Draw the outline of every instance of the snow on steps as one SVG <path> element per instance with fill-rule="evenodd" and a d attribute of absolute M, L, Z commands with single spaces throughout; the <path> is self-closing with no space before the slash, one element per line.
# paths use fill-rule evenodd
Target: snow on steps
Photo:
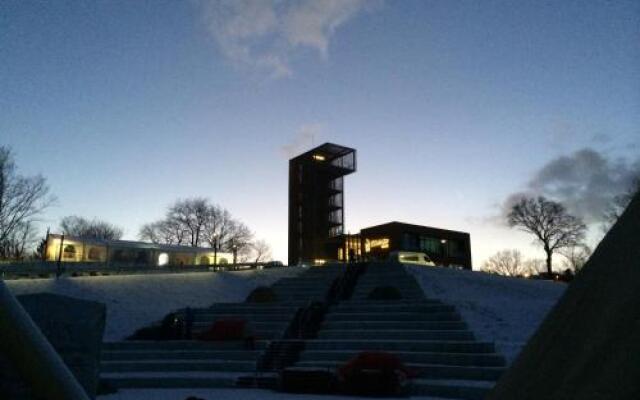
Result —
<path fill-rule="evenodd" d="M 197 334 L 219 319 L 241 318 L 247 321 L 253 333 L 258 339 L 254 349 L 246 348 L 246 344 L 241 341 L 231 342 L 202 342 L 190 340 L 180 341 L 133 341 L 105 343 L 103 349 L 103 358 L 101 364 L 101 378 L 109 385 L 119 388 L 168 387 L 233 387 L 238 378 L 256 372 L 258 359 L 267 347 L 267 339 L 275 339 L 281 337 L 300 305 L 305 304 L 311 298 L 323 300 L 332 283 L 342 269 L 335 268 L 310 269 L 293 278 L 285 278 L 286 285 L 274 285 L 279 301 L 274 303 L 219 303 L 206 308 L 190 309 L 190 313 L 193 318 L 193 333 Z M 186 316 L 186 308 L 176 312 L 180 315 Z M 299 298 L 305 302 L 291 301 Z M 315 282 L 312 288 L 309 282 Z M 302 284 L 297 286 L 296 281 Z"/>
<path fill-rule="evenodd" d="M 335 369 L 362 351 L 388 351 L 397 355 L 418 376 L 412 383 L 412 394 L 474 400 L 482 398 L 504 371 L 505 359 L 496 353 L 493 343 L 476 341 L 473 334 L 461 318 L 455 307 L 433 299 L 426 299 L 416 280 L 399 265 L 371 264 L 354 289 L 353 300 L 342 302 L 330 309 L 316 340 L 307 341 L 305 350 L 294 367 Z M 395 286 L 404 297 L 398 301 L 367 300 L 368 294 L 378 286 Z"/>

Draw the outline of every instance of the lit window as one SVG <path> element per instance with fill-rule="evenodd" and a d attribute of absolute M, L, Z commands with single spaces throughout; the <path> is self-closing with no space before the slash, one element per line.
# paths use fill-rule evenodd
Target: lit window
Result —
<path fill-rule="evenodd" d="M 63 257 L 66 258 L 71 258 L 71 259 L 75 258 L 76 254 L 76 250 L 74 245 L 66 245 L 64 248 L 63 253 Z"/>
<path fill-rule="evenodd" d="M 158 266 L 162 266 L 167 265 L 169 261 L 169 257 L 167 253 L 161 253 L 158 257 Z"/>
<path fill-rule="evenodd" d="M 319 161 L 325 161 L 325 157 L 322 155 L 319 154 L 315 154 L 312 156 L 314 160 Z"/>
<path fill-rule="evenodd" d="M 389 238 L 379 238 L 377 239 L 367 239 L 369 248 L 376 248 L 385 249 L 389 248 Z"/>

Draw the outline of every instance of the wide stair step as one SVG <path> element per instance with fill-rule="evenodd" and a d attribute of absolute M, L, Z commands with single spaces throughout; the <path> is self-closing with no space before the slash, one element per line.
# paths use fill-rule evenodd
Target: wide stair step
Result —
<path fill-rule="evenodd" d="M 332 309 L 330 313 L 388 313 L 390 317 L 397 313 L 405 312 L 422 313 L 449 311 L 455 311 L 454 307 L 435 302 L 431 303 L 398 304 L 378 304 L 371 302 L 369 304 L 353 305 L 341 305 Z"/>
<path fill-rule="evenodd" d="M 101 362 L 101 371 L 105 373 L 116 372 L 175 372 L 198 371 L 232 371 L 245 372 L 254 371 L 256 365 L 255 360 L 251 361 L 233 360 L 204 360 L 163 359 L 159 360 L 138 360 L 116 361 L 109 361 Z"/>
<path fill-rule="evenodd" d="M 456 379 L 475 380 L 494 381 L 498 379 L 505 370 L 503 367 L 467 366 L 457 366 L 430 364 L 405 363 L 406 367 L 414 373 L 420 378 L 431 379 Z M 328 361 L 317 361 L 301 361 L 296 364 L 297 367 L 310 367 L 327 368 L 336 370 L 345 363 Z"/>
<path fill-rule="evenodd" d="M 389 313 L 332 313 L 328 315 L 325 320 L 333 322 L 334 321 L 460 321 L 461 319 L 460 315 L 456 312 L 451 311 L 449 312 L 413 313 L 415 312 Z"/>
<path fill-rule="evenodd" d="M 134 341 L 104 342 L 102 348 L 103 353 L 111 351 L 148 351 L 152 350 L 167 351 L 208 351 L 231 350 L 246 350 L 246 343 L 243 341 L 196 341 L 184 340 L 154 341 L 138 340 Z M 259 340 L 254 342 L 253 346 L 255 350 L 261 350 L 266 348 L 268 342 L 263 340 Z"/>
<path fill-rule="evenodd" d="M 393 339 L 408 340 L 441 340 L 464 341 L 471 341 L 475 339 L 471 332 L 464 330 L 445 331 L 423 330 L 370 330 L 366 331 L 358 330 L 330 330 L 324 329 L 319 332 L 318 339 L 359 339 L 365 341 L 371 339 L 378 339 L 389 340 Z"/>
<path fill-rule="evenodd" d="M 100 377 L 103 382 L 108 386 L 121 389 L 132 388 L 234 388 L 238 378 L 246 374 L 243 372 L 230 373 L 226 372 L 191 372 L 154 372 L 102 373 Z"/>
<path fill-rule="evenodd" d="M 376 330 L 401 329 L 408 330 L 412 329 L 423 330 L 462 330 L 467 329 L 467 324 L 462 321 L 333 321 L 323 323 L 322 329 L 331 330 L 363 330 L 361 331 Z"/>
<path fill-rule="evenodd" d="M 414 352 L 394 351 L 393 354 L 400 358 L 403 362 L 410 363 L 447 365 L 456 366 L 472 366 L 501 367 L 505 367 L 505 361 L 503 357 L 494 353 L 448 353 L 426 352 Z M 342 350 L 315 350 L 302 353 L 300 361 L 324 361 L 345 362 L 351 359 L 357 354 L 352 351 Z"/>
<path fill-rule="evenodd" d="M 171 351 L 165 350 L 145 350 L 139 351 L 133 350 L 125 351 L 116 350 L 102 352 L 101 359 L 103 361 L 150 360 L 173 360 L 177 359 L 188 360 L 228 360 L 247 361 L 256 360 L 259 356 L 261 352 L 256 350 L 255 351 L 247 350 L 175 350 Z"/>
<path fill-rule="evenodd" d="M 263 314 L 245 314 L 223 313 L 210 313 L 202 313 L 194 315 L 193 322 L 212 322 L 219 319 L 244 319 L 248 321 L 259 322 L 288 322 L 294 312 L 290 314 L 265 313 Z"/>
<path fill-rule="evenodd" d="M 306 350 L 353 350 L 354 352 L 361 351 L 384 351 L 393 352 L 397 351 L 414 352 L 466 353 L 495 353 L 495 347 L 493 343 L 489 342 L 467 341 L 446 341 L 424 340 L 362 340 L 352 339 L 348 340 L 328 339 L 314 339 L 306 341 Z"/>

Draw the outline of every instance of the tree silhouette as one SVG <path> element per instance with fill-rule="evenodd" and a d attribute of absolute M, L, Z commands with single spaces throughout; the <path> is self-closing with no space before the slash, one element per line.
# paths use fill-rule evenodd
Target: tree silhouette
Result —
<path fill-rule="evenodd" d="M 90 220 L 86 218 L 77 216 L 67 216 L 62 218 L 60 225 L 61 229 L 66 235 L 84 238 L 114 240 L 120 239 L 123 234 L 123 229 L 105 221 L 94 219 Z"/>
<path fill-rule="evenodd" d="M 49 193 L 49 188 L 44 177 L 38 175 L 30 177 L 25 177 L 18 174 L 11 151 L 8 147 L 0 146 L 0 258 L 10 257 L 10 253 L 15 253 L 16 245 L 24 248 L 25 241 L 33 227 L 33 223 L 38 216 L 55 201 Z M 25 250 L 21 248 L 20 255 Z"/>
<path fill-rule="evenodd" d="M 536 237 L 536 241 L 541 244 L 546 254 L 546 265 L 548 276 L 552 275 L 552 256 L 557 250 L 578 245 L 584 239 L 586 226 L 581 219 L 569 214 L 563 205 L 540 196 L 536 198 L 523 197 L 517 203 L 513 205 L 507 217 L 509 226 L 518 228 L 525 232 L 532 234 Z"/>
<path fill-rule="evenodd" d="M 511 250 L 503 250 L 496 253 L 485 261 L 482 268 L 483 271 L 500 275 L 515 277 L 526 274 L 520 251 L 515 249 Z"/>

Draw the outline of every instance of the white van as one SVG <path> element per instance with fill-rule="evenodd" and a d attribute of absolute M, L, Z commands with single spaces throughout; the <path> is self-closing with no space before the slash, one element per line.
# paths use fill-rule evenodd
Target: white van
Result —
<path fill-rule="evenodd" d="M 420 265 L 427 266 L 435 266 L 435 264 L 428 256 L 428 255 L 422 252 L 395 251 L 389 254 L 389 260 L 395 262 L 406 264 Z"/>

